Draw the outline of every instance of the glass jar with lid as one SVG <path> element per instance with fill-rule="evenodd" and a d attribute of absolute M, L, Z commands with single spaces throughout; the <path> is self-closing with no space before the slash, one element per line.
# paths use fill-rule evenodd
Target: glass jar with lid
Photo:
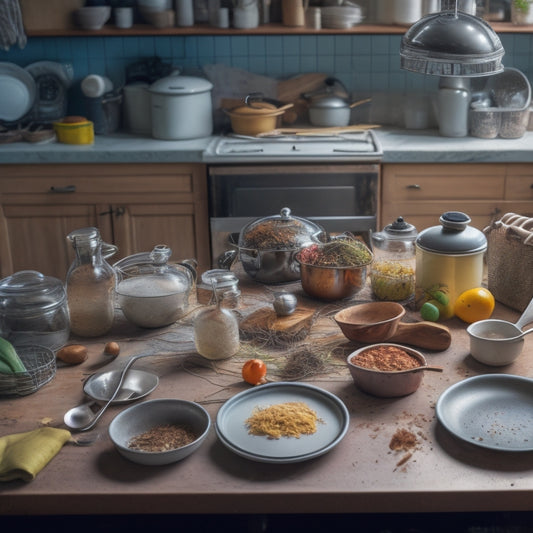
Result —
<path fill-rule="evenodd" d="M 387 225 L 383 230 L 372 235 L 372 242 L 374 257 L 370 275 L 372 291 L 377 299 L 397 301 L 405 300 L 413 296 L 415 289 L 415 243 L 417 235 L 417 231 L 415 227 L 407 222 L 402 217 L 398 217 L 395 221 Z"/>
<path fill-rule="evenodd" d="M 0 335 L 8 340 L 14 345 L 32 344 L 44 346 L 53 350 L 59 350 L 68 340 L 70 331 L 69 322 L 69 315 L 66 294 L 63 282 L 57 278 L 46 276 L 39 272 L 30 270 L 18 272 L 0 281 Z"/>

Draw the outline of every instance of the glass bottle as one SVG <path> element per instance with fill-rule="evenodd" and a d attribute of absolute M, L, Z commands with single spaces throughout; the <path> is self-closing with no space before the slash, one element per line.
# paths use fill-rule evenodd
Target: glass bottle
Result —
<path fill-rule="evenodd" d="M 214 289 L 216 304 L 205 308 L 198 313 L 194 321 L 194 339 L 197 352 L 204 357 L 211 360 L 226 359 L 236 354 L 240 347 L 239 328 L 237 318 L 233 311 L 225 306 L 224 302 L 229 293 L 224 293 L 218 296 Z"/>
<path fill-rule="evenodd" d="M 417 234 L 416 228 L 411 224 L 407 223 L 402 217 L 398 217 L 393 223 L 389 224 L 382 231 L 372 235 L 372 241 L 374 257 L 370 275 L 372 290 L 377 299 L 397 301 L 405 300 L 413 296 L 415 289 L 415 245 Z"/>
<path fill-rule="evenodd" d="M 107 263 L 106 258 L 111 256 L 117 251 L 117 247 L 102 242 L 98 228 L 90 227 L 73 231 L 67 237 L 75 250 L 75 258 L 67 273 L 66 280 L 67 301 L 69 309 L 71 333 L 84 337 L 94 337 L 106 334 L 112 327 L 114 316 L 114 305 L 116 278 L 114 269 Z"/>

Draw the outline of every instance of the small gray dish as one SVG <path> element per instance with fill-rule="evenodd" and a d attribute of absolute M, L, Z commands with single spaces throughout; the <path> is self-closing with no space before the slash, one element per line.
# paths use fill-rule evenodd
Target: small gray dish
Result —
<path fill-rule="evenodd" d="M 151 393 L 158 386 L 159 380 L 157 375 L 145 371 L 130 369 L 126 374 L 120 390 L 112 404 L 121 404 L 131 402 L 144 397 Z M 111 371 L 95 374 L 89 377 L 84 384 L 83 389 L 86 395 L 96 401 L 105 402 L 109 401 L 115 390 L 120 378 L 120 374 L 121 370 L 111 370 Z"/>
<path fill-rule="evenodd" d="M 206 410 L 198 404 L 190 401 L 175 399 L 157 399 L 139 403 L 128 408 L 114 418 L 109 427 L 109 435 L 117 450 L 124 458 L 136 463 L 146 465 L 165 465 L 179 461 L 190 455 L 200 447 L 206 438 L 211 426 L 211 420 Z M 179 425 L 188 426 L 196 436 L 195 440 L 181 447 L 162 451 L 144 451 L 130 448 L 129 445 L 132 439 L 156 427 L 167 425 Z"/>

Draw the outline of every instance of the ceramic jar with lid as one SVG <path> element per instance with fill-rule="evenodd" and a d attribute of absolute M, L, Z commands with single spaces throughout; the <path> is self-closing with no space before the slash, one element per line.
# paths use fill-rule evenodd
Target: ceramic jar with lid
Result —
<path fill-rule="evenodd" d="M 53 350 L 57 350 L 66 344 L 70 334 L 69 315 L 66 294 L 63 282 L 57 278 L 46 276 L 37 271 L 28 270 L 18 272 L 0 281 L 0 335 L 15 345 L 29 344 L 44 346 Z"/>
<path fill-rule="evenodd" d="M 471 219 L 467 214 L 460 212 L 447 212 L 440 216 L 440 226 L 434 226 L 421 231 L 416 240 L 416 305 L 419 309 L 425 302 L 432 299 L 438 291 L 439 297 L 444 293 L 446 305 L 451 306 L 447 313 L 453 315 L 453 305 L 458 296 L 464 291 L 481 286 L 483 278 L 483 267 L 484 257 L 487 247 L 487 241 L 485 235 L 479 230 L 469 225 Z"/>
<path fill-rule="evenodd" d="M 395 221 L 387 225 L 383 230 L 372 235 L 372 245 L 374 256 L 370 274 L 372 290 L 377 299 L 384 300 L 399 301 L 408 299 L 414 294 L 415 286 L 415 243 L 417 235 L 417 230 L 413 225 L 405 221 L 402 217 L 398 217 Z"/>
<path fill-rule="evenodd" d="M 321 226 L 311 220 L 291 215 L 291 210 L 286 207 L 281 209 L 280 214 L 254 220 L 243 228 L 240 233 L 238 242 L 239 256 L 244 269 L 248 275 L 257 281 L 265 283 L 281 283 L 295 281 L 300 279 L 300 267 L 295 257 L 300 249 L 314 243 L 326 242 L 327 234 Z"/>

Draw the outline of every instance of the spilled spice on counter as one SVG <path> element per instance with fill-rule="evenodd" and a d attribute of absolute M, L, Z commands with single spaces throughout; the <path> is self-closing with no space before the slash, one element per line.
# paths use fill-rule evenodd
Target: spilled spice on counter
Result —
<path fill-rule="evenodd" d="M 404 428 L 400 428 L 393 435 L 389 444 L 389 448 L 396 451 L 400 450 L 407 451 L 415 447 L 418 441 L 417 440 L 416 435 Z"/>
<path fill-rule="evenodd" d="M 141 451 L 150 452 L 162 452 L 180 448 L 193 442 L 197 437 L 192 428 L 186 425 L 173 425 L 169 424 L 154 427 L 147 431 L 137 436 L 132 438 L 128 444 L 128 448 Z"/>
<path fill-rule="evenodd" d="M 278 439 L 283 436 L 299 438 L 303 435 L 309 435 L 317 432 L 317 422 L 323 423 L 315 411 L 310 408 L 305 402 L 286 402 L 288 403 L 276 404 L 263 408 L 255 408 L 251 416 L 245 421 L 245 423 L 251 435 L 262 436 L 266 436 L 272 439 Z"/>
<path fill-rule="evenodd" d="M 351 359 L 352 363 L 358 366 L 369 369 L 381 371 L 400 371 L 420 367 L 421 365 L 420 361 L 403 349 L 393 346 L 377 346 L 363 351 L 358 354 Z"/>

